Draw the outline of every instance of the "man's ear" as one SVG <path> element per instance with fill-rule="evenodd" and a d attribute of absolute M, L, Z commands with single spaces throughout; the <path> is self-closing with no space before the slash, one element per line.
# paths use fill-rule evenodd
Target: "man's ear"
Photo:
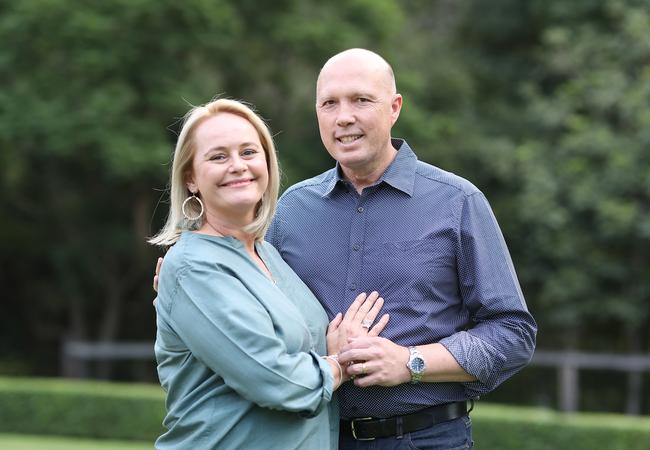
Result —
<path fill-rule="evenodd" d="M 394 125 L 398 118 L 400 114 L 402 106 L 403 100 L 402 96 L 399 94 L 395 94 L 392 100 L 391 105 L 391 120 L 393 125 Z"/>

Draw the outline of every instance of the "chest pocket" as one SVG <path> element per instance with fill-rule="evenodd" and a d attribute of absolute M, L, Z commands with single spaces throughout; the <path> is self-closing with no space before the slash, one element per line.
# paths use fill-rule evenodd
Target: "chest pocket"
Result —
<path fill-rule="evenodd" d="M 430 298 L 432 294 L 436 297 L 444 292 L 456 291 L 457 285 L 455 254 L 452 242 L 446 239 L 436 238 L 432 239 L 424 239 L 400 241 L 384 243 L 379 250 L 379 258 L 384 278 L 397 284 L 398 289 L 414 289 L 420 294 L 410 298 L 411 301 L 418 301 L 418 297 Z"/>

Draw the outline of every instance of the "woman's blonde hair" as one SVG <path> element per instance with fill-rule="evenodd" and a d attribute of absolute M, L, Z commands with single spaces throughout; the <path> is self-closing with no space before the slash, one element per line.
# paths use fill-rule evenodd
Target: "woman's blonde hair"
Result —
<path fill-rule="evenodd" d="M 199 229 L 203 222 L 203 215 L 194 221 L 186 219 L 182 210 L 183 203 L 191 194 L 186 185 L 188 175 L 192 170 L 192 164 L 195 151 L 195 132 L 197 128 L 203 121 L 220 113 L 230 113 L 244 118 L 256 129 L 265 153 L 269 178 L 267 187 L 257 208 L 256 215 L 254 221 L 245 227 L 244 231 L 254 236 L 256 240 L 262 240 L 275 212 L 279 190 L 280 178 L 279 167 L 272 137 L 269 129 L 261 117 L 256 114 L 252 108 L 239 101 L 227 99 L 217 99 L 204 105 L 193 107 L 185 116 L 181 130 L 175 148 L 169 188 L 170 194 L 170 205 L 167 220 L 160 232 L 147 241 L 152 244 L 167 247 L 174 244 L 179 238 L 182 231 L 190 229 Z M 201 212 L 197 201 L 189 201 L 186 206 L 189 217 L 196 217 Z"/>

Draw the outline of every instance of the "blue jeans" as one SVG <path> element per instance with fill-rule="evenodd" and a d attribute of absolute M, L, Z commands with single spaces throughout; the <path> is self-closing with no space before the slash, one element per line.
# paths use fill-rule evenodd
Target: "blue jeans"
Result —
<path fill-rule="evenodd" d="M 429 428 L 405 434 L 401 437 L 389 437 L 366 441 L 359 441 L 350 436 L 339 436 L 339 450 L 452 450 L 471 449 L 473 446 L 470 417 L 466 415 L 459 418 L 439 423 Z"/>

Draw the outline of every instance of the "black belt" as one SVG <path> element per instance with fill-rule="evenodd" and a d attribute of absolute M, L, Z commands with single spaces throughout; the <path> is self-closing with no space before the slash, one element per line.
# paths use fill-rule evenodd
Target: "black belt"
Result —
<path fill-rule="evenodd" d="M 396 436 L 430 427 L 437 423 L 454 419 L 465 415 L 468 413 L 466 401 L 445 404 L 432 407 L 413 413 L 405 415 L 386 418 L 357 418 L 350 420 L 340 420 L 340 434 L 351 436 L 358 440 L 371 440 L 385 437 Z"/>

